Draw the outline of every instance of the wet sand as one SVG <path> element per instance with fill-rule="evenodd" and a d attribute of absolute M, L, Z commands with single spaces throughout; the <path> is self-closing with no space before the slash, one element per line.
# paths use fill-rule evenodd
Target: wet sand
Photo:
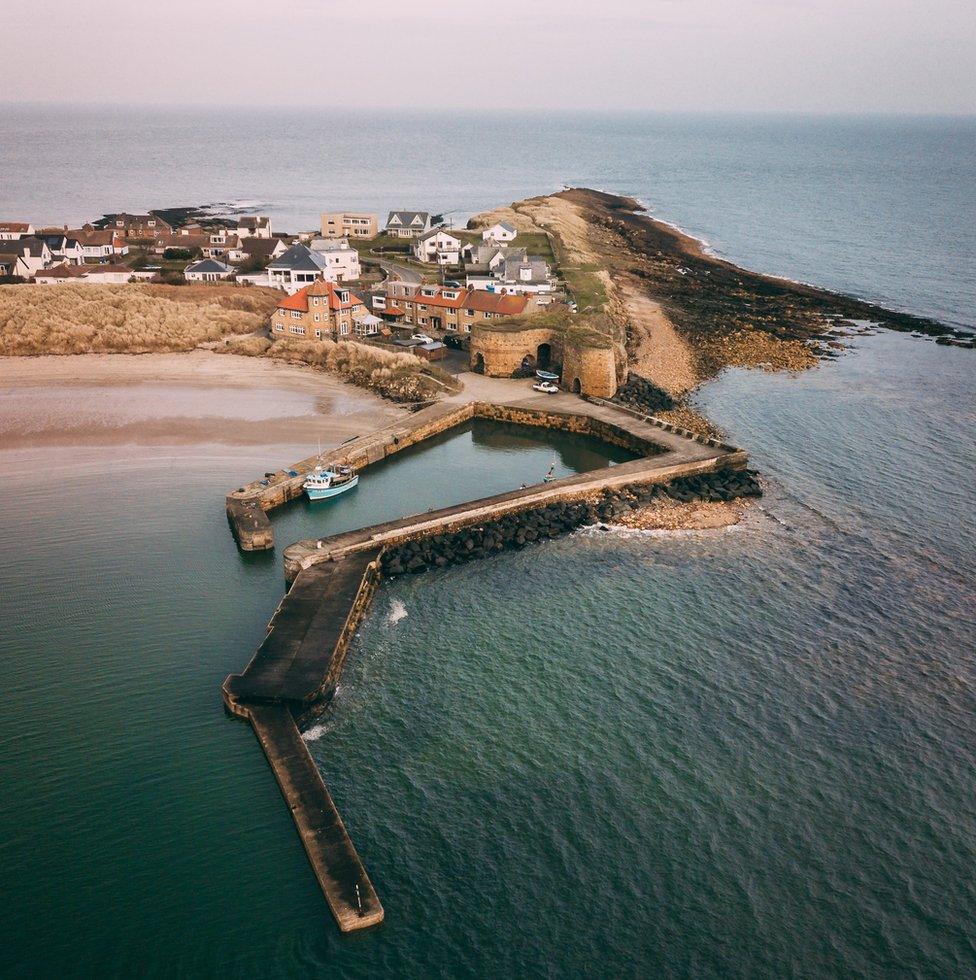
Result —
<path fill-rule="evenodd" d="M 196 351 L 183 354 L 46 356 L 0 358 L 0 450 L 66 446 L 172 446 L 206 444 L 241 446 L 288 444 L 330 447 L 401 417 L 403 410 L 365 391 L 308 368 L 259 359 Z"/>

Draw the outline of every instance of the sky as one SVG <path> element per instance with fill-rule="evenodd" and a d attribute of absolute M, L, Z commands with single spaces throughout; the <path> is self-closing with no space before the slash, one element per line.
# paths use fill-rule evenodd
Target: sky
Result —
<path fill-rule="evenodd" d="M 976 113 L 976 1 L 964 0 L 529 0 L 107 0 L 84 4 L 72 0 L 0 0 L 0 61 L 5 67 L 0 102 L 316 105 L 328 108 L 393 108 L 537 110 L 766 111 L 833 113 Z"/>

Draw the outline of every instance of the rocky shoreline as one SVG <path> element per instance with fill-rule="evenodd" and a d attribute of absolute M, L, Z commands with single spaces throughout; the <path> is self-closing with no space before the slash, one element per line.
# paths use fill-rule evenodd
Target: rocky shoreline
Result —
<path fill-rule="evenodd" d="M 506 515 L 484 525 L 412 540 L 386 550 L 380 558 L 382 574 L 393 578 L 486 557 L 497 552 L 521 549 L 534 542 L 558 537 L 584 526 L 624 523 L 633 515 L 659 504 L 701 504 L 738 501 L 761 496 L 763 491 L 754 470 L 722 470 L 714 473 L 677 479 L 665 484 L 642 484 L 613 490 L 608 489 L 590 498 L 550 504 L 543 507 Z"/>

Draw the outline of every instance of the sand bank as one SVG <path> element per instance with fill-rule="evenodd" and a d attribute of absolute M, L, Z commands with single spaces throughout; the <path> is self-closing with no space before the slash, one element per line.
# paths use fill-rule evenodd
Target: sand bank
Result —
<path fill-rule="evenodd" d="M 320 444 L 326 448 L 395 420 L 404 412 L 376 396 L 309 368 L 260 359 L 196 351 L 180 354 L 40 356 L 0 358 L 0 449 L 51 446 L 114 445 L 182 445 L 200 443 L 233 445 Z"/>

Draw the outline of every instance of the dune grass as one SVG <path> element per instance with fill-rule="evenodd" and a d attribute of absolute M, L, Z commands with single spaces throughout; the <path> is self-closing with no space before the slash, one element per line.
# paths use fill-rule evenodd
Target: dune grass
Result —
<path fill-rule="evenodd" d="M 228 286 L 192 286 L 67 284 L 54 286 L 21 285 L 0 286 L 0 355 L 172 352 L 190 350 L 206 342 L 262 330 L 280 296 L 269 290 Z"/>
<path fill-rule="evenodd" d="M 460 383 L 449 373 L 412 354 L 386 351 L 369 345 L 350 341 L 314 341 L 284 338 L 272 342 L 265 338 L 249 338 L 229 340 L 216 350 L 225 353 L 270 357 L 292 363 L 301 363 L 336 375 L 349 382 L 396 402 L 415 402 L 432 400 L 442 395 L 459 389 Z"/>

